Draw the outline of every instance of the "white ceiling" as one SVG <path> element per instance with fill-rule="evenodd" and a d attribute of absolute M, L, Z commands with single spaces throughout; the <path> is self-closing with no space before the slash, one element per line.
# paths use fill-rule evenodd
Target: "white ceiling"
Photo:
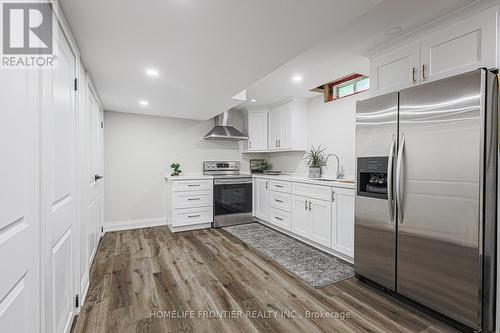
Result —
<path fill-rule="evenodd" d="M 251 86 L 247 90 L 247 102 L 239 105 L 238 108 L 251 107 L 256 107 L 273 103 L 292 96 L 308 98 L 319 95 L 309 90 L 353 72 L 369 75 L 369 60 L 361 54 L 372 48 L 404 34 L 409 31 L 435 20 L 456 9 L 477 1 L 471 0 L 384 0 L 367 12 L 340 29 L 334 31 L 326 38 L 298 56 L 294 58 Z M 389 36 L 384 33 L 391 27 L 401 27 L 402 31 L 396 36 Z M 291 80 L 295 75 L 301 75 L 304 80 L 297 84 Z M 258 100 L 254 103 L 250 103 L 252 99 Z"/>
<path fill-rule="evenodd" d="M 195 119 L 207 119 L 238 104 L 231 97 L 250 86 L 288 61 L 334 33 L 345 25 L 371 10 L 380 0 L 347 1 L 341 0 L 153 0 L 146 1 L 127 0 L 60 0 L 61 4 L 80 48 L 83 61 L 93 79 L 105 109 L 115 111 L 159 115 Z M 149 67 L 157 68 L 161 75 L 157 78 L 146 77 L 144 70 Z M 139 106 L 139 100 L 148 100 L 149 106 Z"/>

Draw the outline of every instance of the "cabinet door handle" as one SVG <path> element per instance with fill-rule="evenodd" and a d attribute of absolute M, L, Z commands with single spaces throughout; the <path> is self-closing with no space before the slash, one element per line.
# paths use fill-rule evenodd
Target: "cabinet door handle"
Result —
<path fill-rule="evenodd" d="M 275 187 L 279 188 L 283 188 L 283 186 L 281 185 L 275 185 Z"/>
<path fill-rule="evenodd" d="M 309 201 L 305 200 L 305 210 L 307 210 L 307 202 Z"/>
<path fill-rule="evenodd" d="M 412 69 L 412 80 L 413 84 L 416 84 L 417 82 L 416 73 L 417 75 L 417 69 L 418 68 L 414 67 Z"/>
<path fill-rule="evenodd" d="M 266 181 L 266 191 L 268 188 L 268 181 Z"/>
<path fill-rule="evenodd" d="M 309 207 L 308 208 L 310 212 L 311 210 L 311 201 L 309 201 Z"/>
<path fill-rule="evenodd" d="M 275 215 L 275 219 L 280 220 L 278 221 L 283 221 L 283 219 L 276 216 Z"/>
<path fill-rule="evenodd" d="M 200 198 L 188 198 L 189 201 L 195 201 L 200 200 Z"/>
<path fill-rule="evenodd" d="M 283 203 L 283 201 L 278 199 L 275 199 L 276 202 Z"/>
<path fill-rule="evenodd" d="M 192 215 L 188 216 L 188 218 L 196 218 L 201 216 L 199 215 Z"/>
<path fill-rule="evenodd" d="M 251 149 L 251 141 L 248 142 L 249 146 L 250 151 Z"/>
<path fill-rule="evenodd" d="M 201 185 L 199 184 L 189 184 L 188 187 L 198 187 Z"/>
<path fill-rule="evenodd" d="M 426 65 L 424 64 L 422 64 L 422 80 L 426 81 L 424 80 L 428 79 L 426 77 Z"/>
<path fill-rule="evenodd" d="M 334 196 L 335 194 L 335 193 L 332 189 L 332 202 L 336 201 L 335 200 Z"/>

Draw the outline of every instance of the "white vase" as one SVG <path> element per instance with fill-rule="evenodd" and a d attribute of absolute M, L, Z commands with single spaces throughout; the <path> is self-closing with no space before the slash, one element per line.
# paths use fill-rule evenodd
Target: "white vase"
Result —
<path fill-rule="evenodd" d="M 320 178 L 321 176 L 321 167 L 317 167 L 309 166 L 309 178 Z"/>

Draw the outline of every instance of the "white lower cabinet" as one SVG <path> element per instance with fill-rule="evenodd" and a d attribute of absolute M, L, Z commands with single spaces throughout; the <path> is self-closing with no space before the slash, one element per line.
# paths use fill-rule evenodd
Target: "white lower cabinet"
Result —
<path fill-rule="evenodd" d="M 312 227 L 311 222 L 309 218 L 308 203 L 308 198 L 302 196 L 292 195 L 292 232 L 304 237 L 309 238 L 312 233 Z"/>
<path fill-rule="evenodd" d="M 180 179 L 167 179 L 168 186 L 167 205 L 167 223 L 170 229 L 174 232 L 206 228 L 210 227 L 213 220 L 213 180 L 197 179 L 186 180 Z"/>
<path fill-rule="evenodd" d="M 324 246 L 330 247 L 331 243 L 331 234 L 332 226 L 331 219 L 332 203 L 328 201 L 319 200 L 315 199 L 309 199 L 310 204 L 310 208 L 309 212 L 311 221 L 312 229 L 311 239 L 316 242 Z"/>
<path fill-rule="evenodd" d="M 269 179 L 257 178 L 255 180 L 254 197 L 254 201 L 255 207 L 254 209 L 256 217 L 267 221 L 269 217 L 270 200 Z"/>
<path fill-rule="evenodd" d="M 353 258 L 354 252 L 354 211 L 355 195 L 353 190 L 340 189 L 336 189 L 334 197 L 336 199 L 332 205 L 332 248 L 337 251 L 347 255 Z"/>
<path fill-rule="evenodd" d="M 292 181 L 285 181 L 254 177 L 254 213 L 256 217 L 272 225 L 284 230 L 289 231 L 291 236 L 298 236 L 311 241 L 312 245 L 317 244 L 333 250 L 348 260 L 352 260 L 354 253 L 354 205 L 355 193 L 354 189 L 313 184 L 307 183 L 302 180 Z"/>
<path fill-rule="evenodd" d="M 331 244 L 331 202 L 295 195 L 292 196 L 292 231 L 319 244 L 329 247 Z"/>
<path fill-rule="evenodd" d="M 270 210 L 270 215 L 269 222 L 277 226 L 286 230 L 290 231 L 292 230 L 291 217 L 291 213 L 278 209 L 271 207 Z"/>

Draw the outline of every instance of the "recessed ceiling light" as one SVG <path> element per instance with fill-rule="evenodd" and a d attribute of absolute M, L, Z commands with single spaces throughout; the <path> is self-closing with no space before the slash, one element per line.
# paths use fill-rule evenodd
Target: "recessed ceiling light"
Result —
<path fill-rule="evenodd" d="M 303 79 L 304 78 L 300 75 L 295 75 L 294 77 L 293 75 L 292 81 L 295 82 L 301 82 Z"/>
<path fill-rule="evenodd" d="M 159 75 L 159 71 L 155 69 L 151 68 L 149 68 L 145 70 L 146 74 L 152 77 L 158 77 Z"/>
<path fill-rule="evenodd" d="M 395 35 L 401 32 L 402 31 L 402 27 L 396 26 L 397 27 L 392 27 L 388 29 L 385 33 L 385 34 L 390 36 L 391 35 Z"/>
<path fill-rule="evenodd" d="M 254 103 L 258 100 L 255 99 L 252 99 L 251 102 Z"/>
<path fill-rule="evenodd" d="M 145 100 L 140 100 L 139 103 L 141 106 L 148 106 L 149 104 L 149 102 Z"/>

